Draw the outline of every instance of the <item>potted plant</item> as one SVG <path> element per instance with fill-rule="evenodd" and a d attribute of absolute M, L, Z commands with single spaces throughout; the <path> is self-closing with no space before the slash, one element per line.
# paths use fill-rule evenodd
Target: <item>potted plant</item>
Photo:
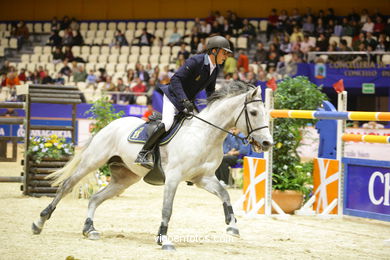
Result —
<path fill-rule="evenodd" d="M 307 198 L 311 190 L 312 176 L 312 162 L 302 162 L 297 150 L 300 144 L 305 128 L 309 124 L 313 125 L 317 120 L 279 118 L 274 120 L 274 130 L 273 134 L 275 145 L 273 149 L 273 161 L 272 178 L 274 190 L 272 196 L 276 203 L 287 213 L 291 213 L 301 206 L 304 197 Z M 327 99 L 325 94 L 321 92 L 321 88 L 310 82 L 307 77 L 299 76 L 294 78 L 287 78 L 280 82 L 275 92 L 275 109 L 308 110 L 315 110 L 321 105 L 322 101 Z M 293 199 L 285 199 L 286 196 Z"/>
<path fill-rule="evenodd" d="M 60 159 L 64 157 L 68 157 L 73 155 L 74 150 L 74 146 L 71 142 L 67 142 L 65 138 L 60 138 L 54 134 L 49 137 L 37 136 L 30 138 L 30 145 L 28 149 L 27 153 L 31 158 L 34 162 L 39 164 L 42 160 L 47 159 Z"/>
<path fill-rule="evenodd" d="M 114 108 L 110 102 L 108 97 L 102 97 L 94 102 L 91 108 L 84 113 L 90 115 L 89 119 L 94 119 L 95 122 L 91 130 L 91 134 L 94 135 L 111 122 L 116 119 L 120 118 L 124 116 L 124 112 L 122 111 L 116 112 Z M 106 177 L 101 178 L 105 181 L 105 180 L 109 181 L 111 173 L 110 172 L 109 166 L 106 164 L 99 169 L 99 174 Z"/>

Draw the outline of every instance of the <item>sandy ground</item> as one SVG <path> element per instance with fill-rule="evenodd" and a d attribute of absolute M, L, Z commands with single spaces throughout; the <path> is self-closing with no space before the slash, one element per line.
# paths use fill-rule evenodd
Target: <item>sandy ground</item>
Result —
<path fill-rule="evenodd" d="M 312 217 L 293 216 L 287 220 L 279 220 L 271 218 L 254 218 L 237 217 L 242 238 L 232 238 L 226 235 L 222 205 L 216 197 L 195 187 L 183 184 L 179 187 L 175 201 L 173 214 L 168 232 L 171 237 L 180 241 L 175 243 L 177 252 L 165 252 L 153 241 L 160 222 L 163 188 L 151 186 L 141 182 L 130 188 L 120 196 L 106 202 L 98 208 L 95 219 L 95 227 L 102 232 L 101 239 L 95 242 L 84 238 L 81 233 L 89 200 L 65 198 L 59 205 L 40 235 L 33 235 L 31 231 L 31 223 L 38 218 L 40 212 L 52 199 L 47 197 L 35 198 L 23 196 L 19 188 L 20 184 L 0 183 L 0 259 L 64 259 L 69 256 L 79 259 L 277 259 L 390 259 L 390 243 L 384 243 L 390 236 L 390 223 L 357 218 L 323 219 Z M 0 176 L 18 176 L 22 170 L 19 163 L 0 163 Z M 241 190 L 229 189 L 232 201 L 236 201 L 242 194 Z"/>

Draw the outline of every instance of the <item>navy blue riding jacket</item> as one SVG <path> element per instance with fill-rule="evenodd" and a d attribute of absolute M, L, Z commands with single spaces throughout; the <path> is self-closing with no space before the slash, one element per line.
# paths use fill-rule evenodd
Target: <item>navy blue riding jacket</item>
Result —
<path fill-rule="evenodd" d="M 205 88 L 207 96 L 211 95 L 215 91 L 215 87 L 218 70 L 218 65 L 214 70 L 210 76 L 210 62 L 207 54 L 198 54 L 193 56 L 186 60 L 185 64 L 181 67 L 178 70 L 172 77 L 169 85 L 161 85 L 160 88 L 176 108 L 180 111 L 184 110 L 182 103 L 183 100 L 186 99 L 193 101 L 198 93 Z"/>

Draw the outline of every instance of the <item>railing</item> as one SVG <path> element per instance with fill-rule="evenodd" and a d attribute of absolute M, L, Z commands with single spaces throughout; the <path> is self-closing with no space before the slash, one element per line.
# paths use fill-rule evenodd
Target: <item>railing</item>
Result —
<path fill-rule="evenodd" d="M 384 54 L 390 55 L 390 52 L 376 51 L 371 52 L 365 51 L 310 51 L 309 53 L 308 51 L 308 56 L 307 61 L 310 62 L 314 60 L 318 55 L 366 55 L 367 57 L 367 59 L 370 63 L 372 55 L 386 55 Z"/>

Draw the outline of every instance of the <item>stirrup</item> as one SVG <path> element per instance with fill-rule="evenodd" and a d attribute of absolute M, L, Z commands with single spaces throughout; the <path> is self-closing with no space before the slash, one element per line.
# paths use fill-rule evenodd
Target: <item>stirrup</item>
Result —
<path fill-rule="evenodd" d="M 147 157 L 150 152 L 151 154 L 151 151 L 146 151 L 144 152 L 140 152 L 137 157 L 134 163 L 138 165 L 142 166 L 149 169 L 153 169 L 154 166 L 153 157 L 152 160 L 148 160 Z"/>

